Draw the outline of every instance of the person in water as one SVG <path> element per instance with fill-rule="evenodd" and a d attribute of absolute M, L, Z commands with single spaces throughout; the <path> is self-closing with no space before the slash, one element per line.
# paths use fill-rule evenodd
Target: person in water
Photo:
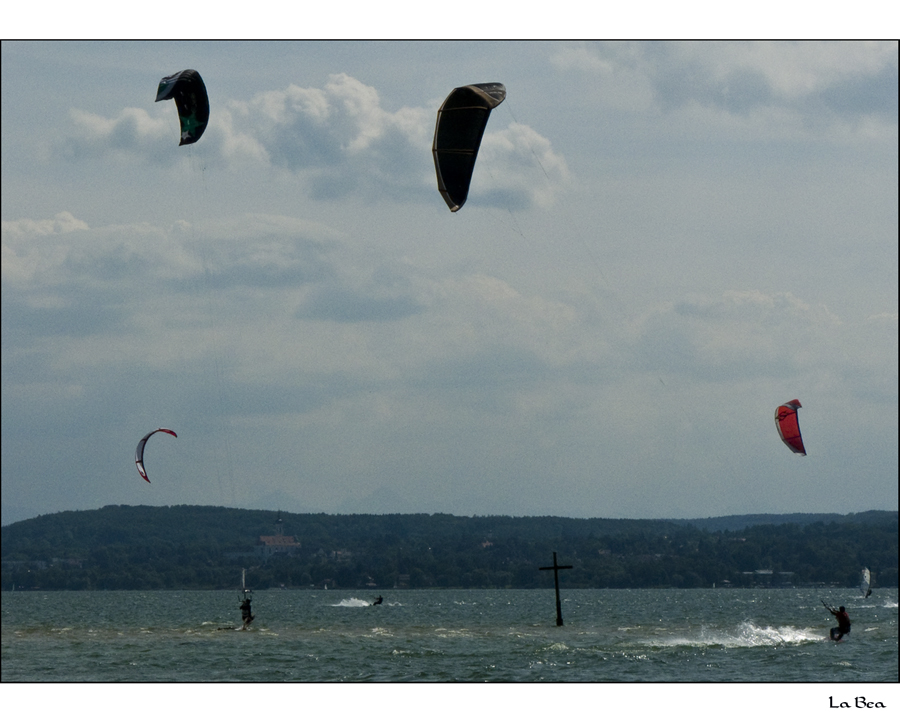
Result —
<path fill-rule="evenodd" d="M 383 597 L 379 595 L 372 604 L 373 606 L 376 605 L 382 604 L 383 600 Z"/>
<path fill-rule="evenodd" d="M 248 627 L 255 617 L 251 612 L 251 601 L 248 597 L 241 602 L 240 607 L 244 627 Z"/>
<path fill-rule="evenodd" d="M 837 617 L 838 626 L 830 629 L 830 639 L 837 641 L 841 640 L 843 636 L 850 633 L 851 627 L 851 623 L 849 615 L 846 611 L 844 606 L 840 606 L 839 611 L 829 606 L 826 606 L 832 614 Z"/>

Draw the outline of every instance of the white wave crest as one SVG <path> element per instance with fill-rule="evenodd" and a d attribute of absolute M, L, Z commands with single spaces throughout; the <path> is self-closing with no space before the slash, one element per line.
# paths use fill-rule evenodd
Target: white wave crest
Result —
<path fill-rule="evenodd" d="M 347 599 L 342 599 L 340 602 L 332 604 L 333 607 L 368 607 L 372 605 L 371 601 L 364 600 L 354 597 Z"/>
<path fill-rule="evenodd" d="M 661 646 L 720 646 L 730 648 L 739 648 L 796 644 L 822 640 L 826 638 L 821 630 L 812 628 L 796 628 L 792 626 L 772 627 L 760 627 L 751 622 L 742 622 L 735 631 L 702 629 L 697 636 L 678 636 L 654 643 Z"/>

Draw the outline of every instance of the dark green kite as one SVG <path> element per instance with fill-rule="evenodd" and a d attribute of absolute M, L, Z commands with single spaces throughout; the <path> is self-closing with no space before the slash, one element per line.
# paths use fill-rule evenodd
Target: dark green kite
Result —
<path fill-rule="evenodd" d="M 202 135 L 209 121 L 209 102 L 205 85 L 198 71 L 188 69 L 162 79 L 159 85 L 156 101 L 175 99 L 181 127 L 181 139 L 179 145 L 185 145 L 197 142 Z"/>

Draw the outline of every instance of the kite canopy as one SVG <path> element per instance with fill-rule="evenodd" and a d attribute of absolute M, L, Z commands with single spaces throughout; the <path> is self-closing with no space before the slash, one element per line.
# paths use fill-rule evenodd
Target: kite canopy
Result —
<path fill-rule="evenodd" d="M 164 428 L 159 428 L 144 436 L 139 442 L 136 449 L 135 462 L 139 473 L 143 479 L 150 483 L 150 481 L 146 473 L 143 462 L 143 454 L 145 445 L 150 437 L 158 432 L 165 432 L 177 438 L 177 434 L 172 430 Z"/>
<path fill-rule="evenodd" d="M 500 83 L 484 83 L 455 88 L 448 96 L 438 111 L 433 146 L 433 153 L 439 191 L 452 212 L 459 210 L 466 200 L 478 152 L 491 110 L 504 101 L 507 89 Z"/>
<path fill-rule="evenodd" d="M 806 451 L 802 439 L 798 421 L 797 410 L 802 406 L 798 400 L 794 399 L 780 406 L 776 409 L 775 418 L 776 426 L 780 436 L 784 443 L 795 453 L 806 457 Z"/>
<path fill-rule="evenodd" d="M 209 121 L 209 102 L 205 85 L 198 71 L 188 69 L 162 79 L 159 85 L 156 101 L 175 99 L 181 127 L 181 139 L 179 145 L 185 145 L 194 143 L 200 139 Z"/>

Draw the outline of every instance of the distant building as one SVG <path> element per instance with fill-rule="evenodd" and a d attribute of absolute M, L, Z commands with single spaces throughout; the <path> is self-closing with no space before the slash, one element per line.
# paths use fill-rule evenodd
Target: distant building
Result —
<path fill-rule="evenodd" d="M 295 536 L 285 535 L 283 531 L 283 524 L 280 516 L 275 523 L 275 534 L 268 536 L 260 536 L 255 549 L 256 556 L 265 559 L 277 555 L 290 556 L 299 552 L 302 546 L 300 542 L 296 541 Z"/>

